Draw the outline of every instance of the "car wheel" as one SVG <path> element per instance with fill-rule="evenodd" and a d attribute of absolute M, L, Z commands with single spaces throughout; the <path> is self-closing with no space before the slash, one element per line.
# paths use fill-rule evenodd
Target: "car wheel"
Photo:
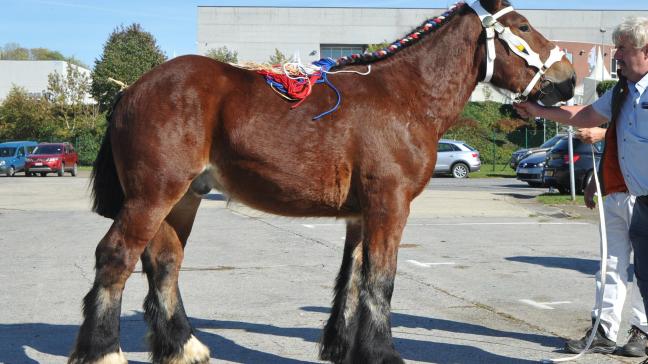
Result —
<path fill-rule="evenodd" d="M 11 177 L 15 175 L 15 169 L 12 165 L 6 173 L 7 178 L 8 177 Z"/>
<path fill-rule="evenodd" d="M 469 172 L 469 168 L 466 164 L 459 162 L 461 163 L 457 163 L 452 167 L 451 171 L 454 178 L 465 178 L 468 176 Z"/>
<path fill-rule="evenodd" d="M 27 171 L 25 171 L 25 177 L 31 177 L 33 174 Z"/>
<path fill-rule="evenodd" d="M 61 163 L 61 166 L 59 170 L 58 169 L 57 174 L 60 178 L 61 177 L 64 175 L 65 167 L 64 163 Z"/>
<path fill-rule="evenodd" d="M 77 170 L 78 168 L 77 163 L 74 163 L 74 165 L 71 171 L 71 175 L 74 176 L 78 175 L 77 174 Z"/>
<path fill-rule="evenodd" d="M 45 172 L 41 172 L 40 175 L 42 177 L 46 177 L 47 175 L 47 173 Z"/>

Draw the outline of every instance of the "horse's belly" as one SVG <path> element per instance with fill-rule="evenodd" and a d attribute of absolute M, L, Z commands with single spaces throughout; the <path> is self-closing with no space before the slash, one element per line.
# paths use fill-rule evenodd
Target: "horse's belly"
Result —
<path fill-rule="evenodd" d="M 261 163 L 248 162 L 229 163 L 211 168 L 211 174 L 215 183 L 215 187 L 232 199 L 263 211 L 286 216 L 336 216 L 353 215 L 355 209 L 349 198 L 351 169 L 344 164 L 327 167 L 322 166 L 318 168 L 295 170 L 281 170 Z"/>

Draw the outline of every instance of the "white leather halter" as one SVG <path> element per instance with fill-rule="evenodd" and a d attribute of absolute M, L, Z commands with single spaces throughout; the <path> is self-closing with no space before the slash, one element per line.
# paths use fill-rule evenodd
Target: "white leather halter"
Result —
<path fill-rule="evenodd" d="M 493 75 L 494 65 L 496 54 L 494 39 L 496 34 L 508 45 L 512 52 L 524 59 L 529 66 L 534 67 L 539 70 L 522 93 L 518 98 L 524 100 L 526 99 L 533 88 L 549 68 L 555 63 L 561 60 L 564 54 L 557 46 L 551 50 L 549 57 L 545 62 L 542 62 L 538 53 L 534 52 L 523 39 L 511 32 L 510 28 L 503 25 L 497 21 L 498 18 L 514 10 L 511 6 L 502 9 L 495 14 L 491 14 L 482 7 L 479 0 L 477 0 L 469 5 L 479 17 L 486 34 L 486 74 L 483 82 L 490 82 Z"/>

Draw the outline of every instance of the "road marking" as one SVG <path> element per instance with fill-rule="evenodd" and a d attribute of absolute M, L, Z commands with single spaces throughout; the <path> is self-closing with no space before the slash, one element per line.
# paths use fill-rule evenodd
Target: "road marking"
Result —
<path fill-rule="evenodd" d="M 554 309 L 553 305 L 569 304 L 572 302 L 568 301 L 546 302 L 538 302 L 528 299 L 520 299 L 519 301 L 521 302 L 540 309 L 548 310 L 552 310 Z"/>
<path fill-rule="evenodd" d="M 314 229 L 315 227 L 315 225 L 309 224 L 303 224 L 301 225 L 307 228 Z"/>
<path fill-rule="evenodd" d="M 447 262 L 429 263 L 425 263 L 419 262 L 415 260 L 408 260 L 406 261 L 414 265 L 421 267 L 429 268 L 433 266 L 446 265 L 454 265 L 457 263 L 451 262 Z"/>

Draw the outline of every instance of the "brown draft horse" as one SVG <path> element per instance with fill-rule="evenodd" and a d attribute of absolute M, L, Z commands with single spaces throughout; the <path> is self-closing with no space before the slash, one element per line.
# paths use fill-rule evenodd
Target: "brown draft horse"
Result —
<path fill-rule="evenodd" d="M 84 299 L 83 320 L 69 363 L 127 363 L 119 343 L 119 322 L 122 291 L 139 258 L 148 277 L 149 291 L 144 304 L 146 322 L 150 325 L 149 341 L 154 363 L 208 363 L 209 349 L 197 340 L 185 314 L 177 281 L 183 253 L 202 195 L 214 188 L 256 209 L 287 216 L 321 216 L 347 219 L 346 241 L 330 317 L 321 338 L 320 358 L 336 363 L 404 363 L 391 342 L 390 309 L 400 239 L 407 220 L 411 201 L 422 191 L 433 173 L 438 139 L 456 119 L 474 88 L 486 73 L 486 32 L 472 7 L 461 4 L 445 24 L 412 45 L 373 63 L 369 76 L 334 74 L 328 76 L 344 96 L 342 108 L 318 121 L 310 120 L 335 102 L 335 94 L 325 86 L 316 86 L 310 98 L 294 110 L 271 90 L 258 74 L 199 56 L 180 56 L 150 71 L 128 88 L 117 102 L 93 172 L 95 211 L 115 221 L 96 248 L 96 279 Z M 538 71 L 512 51 L 498 34 L 494 44 L 496 56 L 491 84 L 520 94 Z M 574 72 L 567 60 L 561 56 L 531 91 L 529 98 L 565 100 L 573 96 Z M 522 15 L 512 11 L 500 17 L 499 22 L 521 38 L 545 61 L 555 46 L 533 29 Z M 509 5 L 505 0 L 481 0 L 482 7 L 492 14 Z M 364 71 L 366 67 L 351 64 L 339 68 Z"/>

